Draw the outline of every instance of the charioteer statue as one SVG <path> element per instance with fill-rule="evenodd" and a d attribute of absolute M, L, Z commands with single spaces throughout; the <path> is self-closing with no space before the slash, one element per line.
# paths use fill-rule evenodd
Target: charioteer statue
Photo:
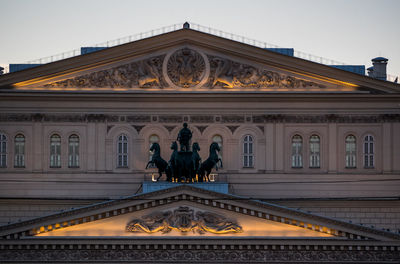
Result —
<path fill-rule="evenodd" d="M 186 152 L 190 151 L 190 141 L 192 137 L 192 133 L 190 129 L 189 130 L 188 125 L 187 123 L 183 123 L 183 127 L 180 131 L 177 137 L 177 141 L 180 143 L 181 151 L 185 151 Z"/>
<path fill-rule="evenodd" d="M 176 141 L 172 142 L 171 147 L 172 153 L 169 162 L 165 161 L 160 155 L 160 145 L 157 143 L 153 143 L 150 150 L 154 152 L 152 159 L 147 163 L 146 170 L 150 164 L 154 164 L 158 169 L 159 174 L 158 181 L 162 176 L 164 172 L 167 177 L 167 181 L 180 182 L 197 182 L 209 181 L 209 175 L 218 162 L 222 162 L 218 155 L 219 148 L 218 143 L 214 142 L 210 145 L 209 156 L 204 162 L 201 162 L 201 158 L 197 152 L 200 151 L 200 147 L 198 143 L 194 142 L 192 147 L 192 151 L 190 151 L 190 141 L 192 137 L 192 132 L 188 127 L 187 123 L 184 123 L 182 128 L 179 133 L 177 139 L 179 142 L 181 147 L 181 151 L 178 151 L 178 145 Z"/>

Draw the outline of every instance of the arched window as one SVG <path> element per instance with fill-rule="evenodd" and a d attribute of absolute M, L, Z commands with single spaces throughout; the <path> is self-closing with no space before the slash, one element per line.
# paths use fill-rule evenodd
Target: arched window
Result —
<path fill-rule="evenodd" d="M 55 134 L 53 134 L 50 139 L 50 167 L 53 168 L 60 168 L 61 166 L 61 138 L 59 135 Z"/>
<path fill-rule="evenodd" d="M 309 141 L 310 147 L 310 168 L 320 168 L 320 137 L 317 135 L 312 135 L 310 138 L 310 143 Z"/>
<path fill-rule="evenodd" d="M 212 140 L 214 140 L 212 141 L 217 143 L 220 149 L 219 153 L 218 151 L 218 156 L 221 160 L 222 162 L 223 158 L 222 160 L 223 154 L 223 140 L 222 136 L 218 135 L 214 135 L 212 139 Z M 217 166 L 221 168 L 222 166 L 223 168 L 223 163 L 219 162 L 218 161 Z"/>
<path fill-rule="evenodd" d="M 117 150 L 117 166 L 120 168 L 127 168 L 128 166 L 128 139 L 127 135 L 123 134 L 122 134 L 118 137 Z"/>
<path fill-rule="evenodd" d="M 302 137 L 299 135 L 294 135 L 292 139 L 292 168 L 301 168 L 303 167 L 302 154 Z"/>
<path fill-rule="evenodd" d="M 79 166 L 79 137 L 76 135 L 74 134 L 70 136 L 68 142 L 68 166 L 71 168 L 78 168 Z"/>
<path fill-rule="evenodd" d="M 251 168 L 254 167 L 254 162 L 253 143 L 253 138 L 251 135 L 247 135 L 244 137 L 243 144 L 243 167 L 247 168 Z"/>
<path fill-rule="evenodd" d="M 7 166 L 7 139 L 6 135 L 0 133 L 0 168 L 6 168 Z"/>
<path fill-rule="evenodd" d="M 155 143 L 159 143 L 159 136 L 154 134 L 149 137 L 149 148 L 151 148 L 152 144 Z M 152 160 L 152 159 L 154 152 L 149 152 L 149 161 Z M 155 164 L 151 164 L 150 163 L 149 168 L 154 168 L 156 167 Z"/>
<path fill-rule="evenodd" d="M 346 168 L 356 168 L 356 137 L 353 135 L 348 135 L 345 140 L 345 156 Z"/>
<path fill-rule="evenodd" d="M 20 134 L 19 134 L 15 136 L 14 143 L 15 148 L 14 163 L 14 167 L 18 168 L 22 168 L 25 167 L 25 139 L 24 135 Z"/>
<path fill-rule="evenodd" d="M 367 168 L 374 168 L 374 137 L 371 135 L 366 135 L 364 138 L 364 167 Z"/>

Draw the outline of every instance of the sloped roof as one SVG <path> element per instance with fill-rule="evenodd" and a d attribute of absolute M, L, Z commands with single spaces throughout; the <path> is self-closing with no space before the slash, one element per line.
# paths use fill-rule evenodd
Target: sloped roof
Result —
<path fill-rule="evenodd" d="M 185 28 L 179 30 L 149 38 L 144 39 L 113 47 L 93 53 L 78 56 L 46 64 L 33 68 L 0 76 L 0 87 L 4 88 L 21 87 L 35 83 L 49 81 L 66 76 L 76 74 L 95 68 L 104 67 L 108 65 L 132 58 L 135 58 L 175 46 L 191 44 L 201 47 L 211 49 L 224 54 L 246 59 L 255 63 L 260 63 L 312 79 L 339 85 L 345 85 L 362 90 L 372 91 L 376 93 L 400 93 L 400 85 L 371 78 L 302 59 L 284 55 L 249 45 L 197 31 L 192 29 Z"/>

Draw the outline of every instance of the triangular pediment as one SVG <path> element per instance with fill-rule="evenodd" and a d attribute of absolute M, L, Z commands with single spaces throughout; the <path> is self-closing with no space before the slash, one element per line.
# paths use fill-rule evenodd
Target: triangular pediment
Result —
<path fill-rule="evenodd" d="M 177 30 L 177 31 L 87 54 L 51 63 L 23 71 L 5 75 L 0 77 L 0 86 L 24 90 L 75 91 L 131 91 L 146 92 L 153 91 L 207 92 L 224 91 L 247 92 L 360 92 L 364 91 L 383 92 L 400 92 L 398 85 L 347 72 L 324 65 L 293 57 L 280 54 L 249 45 L 188 29 Z"/>
<path fill-rule="evenodd" d="M 3 238 L 44 237 L 91 237 L 95 236 L 104 237 L 150 237 L 155 236 L 168 237 L 175 236 L 192 237 L 213 237 L 218 236 L 225 237 L 300 238 L 362 240 L 370 240 L 395 241 L 400 239 L 398 235 L 319 216 L 267 203 L 206 190 L 187 185 L 180 186 L 102 203 L 10 225 L 1 227 L 0 234 Z"/>

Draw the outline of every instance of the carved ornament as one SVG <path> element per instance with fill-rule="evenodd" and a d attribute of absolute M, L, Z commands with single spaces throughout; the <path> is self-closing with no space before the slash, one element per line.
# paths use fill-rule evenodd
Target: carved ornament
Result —
<path fill-rule="evenodd" d="M 174 230 L 180 231 L 183 235 L 191 231 L 193 232 L 197 231 L 199 234 L 203 234 L 207 232 L 216 234 L 235 233 L 243 232 L 242 227 L 236 223 L 227 219 L 224 217 L 214 213 L 198 211 L 195 214 L 194 210 L 187 207 L 180 207 L 172 211 L 156 212 L 142 217 L 142 219 L 136 219 L 127 224 L 126 231 L 133 232 L 138 232 L 153 233 L 157 232 L 168 233 Z"/>
<path fill-rule="evenodd" d="M 206 63 L 204 59 L 200 53 L 192 49 L 187 48 L 183 48 L 176 51 L 169 57 L 166 63 L 166 69 L 167 78 L 172 81 L 173 84 L 179 87 L 186 88 L 194 87 L 200 83 L 205 76 L 206 70 Z"/>

